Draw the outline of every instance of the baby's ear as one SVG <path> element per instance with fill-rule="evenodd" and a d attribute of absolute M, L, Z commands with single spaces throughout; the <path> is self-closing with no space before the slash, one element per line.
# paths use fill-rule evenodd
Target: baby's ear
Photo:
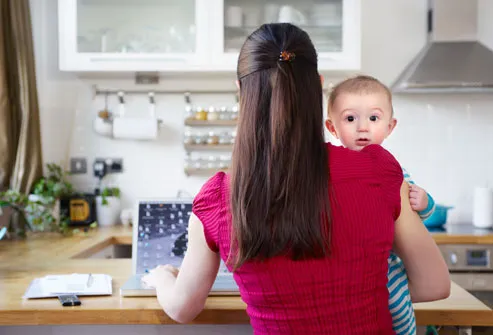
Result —
<path fill-rule="evenodd" d="M 392 133 L 392 132 L 396 126 L 397 124 L 397 120 L 398 119 L 392 118 L 389 124 L 389 129 L 387 137 L 388 136 Z"/>
<path fill-rule="evenodd" d="M 325 120 L 325 125 L 327 129 L 332 135 L 338 139 L 340 138 L 338 136 L 336 130 L 333 124 L 333 123 L 330 118 Z"/>

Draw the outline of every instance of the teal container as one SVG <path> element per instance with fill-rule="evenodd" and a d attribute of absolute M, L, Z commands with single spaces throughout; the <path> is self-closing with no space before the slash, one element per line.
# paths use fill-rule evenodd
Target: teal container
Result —
<path fill-rule="evenodd" d="M 446 224 L 447 218 L 447 214 L 449 210 L 455 208 L 451 206 L 438 205 L 438 203 L 435 208 L 435 210 L 432 215 L 423 221 L 424 225 L 428 228 L 437 228 L 442 226 Z"/>

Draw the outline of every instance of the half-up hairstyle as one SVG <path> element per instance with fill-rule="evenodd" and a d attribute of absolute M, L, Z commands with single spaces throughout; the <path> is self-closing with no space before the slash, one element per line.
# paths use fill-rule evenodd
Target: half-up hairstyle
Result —
<path fill-rule="evenodd" d="M 320 258 L 328 255 L 330 243 L 330 226 L 328 157 L 323 128 L 323 102 L 322 87 L 317 68 L 317 53 L 307 33 L 292 24 L 285 23 L 263 24 L 248 37 L 240 52 L 237 71 L 240 89 L 240 109 L 237 132 L 233 152 L 231 172 L 231 211 L 233 224 L 230 260 L 235 270 L 248 260 L 262 260 L 281 255 L 287 255 L 293 259 Z"/>

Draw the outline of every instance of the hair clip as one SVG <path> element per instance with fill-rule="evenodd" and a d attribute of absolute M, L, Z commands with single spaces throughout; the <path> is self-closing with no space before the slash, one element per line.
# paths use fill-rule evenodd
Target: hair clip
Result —
<path fill-rule="evenodd" d="M 283 62 L 284 61 L 288 61 L 290 62 L 294 60 L 296 56 L 295 53 L 286 51 L 282 51 L 281 53 L 280 51 L 279 61 Z"/>

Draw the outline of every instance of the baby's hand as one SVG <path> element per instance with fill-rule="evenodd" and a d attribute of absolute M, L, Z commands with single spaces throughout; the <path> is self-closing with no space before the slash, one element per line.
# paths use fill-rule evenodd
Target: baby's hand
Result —
<path fill-rule="evenodd" d="M 418 212 L 422 211 L 427 208 L 428 204 L 428 197 L 426 191 L 418 186 L 414 184 L 410 184 L 409 190 L 410 190 L 409 196 L 412 209 Z"/>

